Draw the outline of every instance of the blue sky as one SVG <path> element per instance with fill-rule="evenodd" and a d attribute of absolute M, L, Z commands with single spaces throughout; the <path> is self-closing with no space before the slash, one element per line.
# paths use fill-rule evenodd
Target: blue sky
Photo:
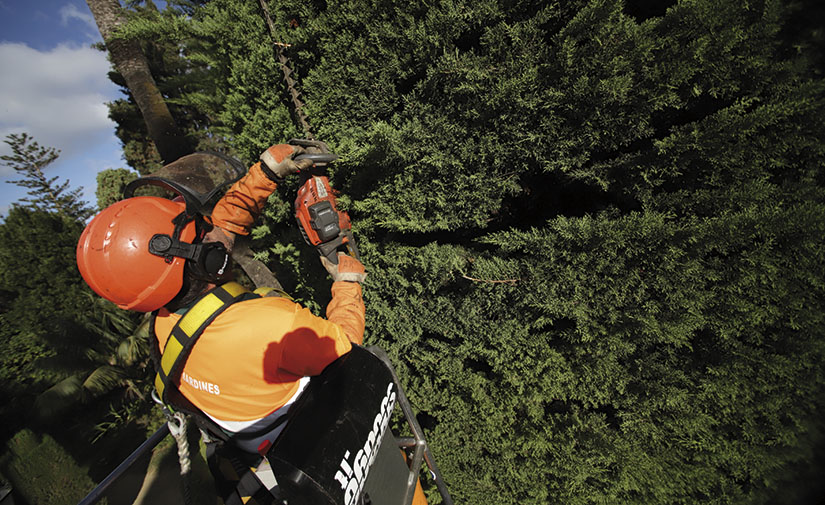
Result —
<path fill-rule="evenodd" d="M 125 167 L 120 144 L 114 134 L 115 124 L 108 119 L 105 103 L 124 96 L 106 76 L 110 66 L 104 53 L 89 46 L 102 39 L 84 0 L 0 0 L 0 117 L 0 141 L 10 133 L 28 132 L 40 145 L 57 148 L 62 152 L 60 158 L 46 169 L 46 176 L 59 176 L 59 182 L 69 180 L 72 188 L 83 187 L 84 199 L 95 205 L 95 176 L 101 169 Z M 0 215 L 5 215 L 10 204 L 25 196 L 27 190 L 6 182 L 18 178 L 9 167 L 0 166 Z M 9 154 L 10 150 L 5 143 L 0 142 L 0 154 Z"/>

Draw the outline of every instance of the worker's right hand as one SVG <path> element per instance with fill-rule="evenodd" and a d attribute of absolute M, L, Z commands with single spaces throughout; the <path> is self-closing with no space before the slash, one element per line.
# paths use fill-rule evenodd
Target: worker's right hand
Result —
<path fill-rule="evenodd" d="M 293 158 L 297 155 L 305 153 L 305 149 L 300 146 L 287 144 L 278 144 L 270 147 L 260 155 L 262 172 L 271 180 L 280 183 L 289 175 L 310 168 L 314 163 L 308 159 L 303 159 L 296 162 Z"/>
<path fill-rule="evenodd" d="M 356 282 L 360 283 L 364 282 L 366 275 L 365 269 L 361 262 L 353 257 L 339 251 L 338 256 L 338 264 L 334 264 L 325 257 L 320 258 L 322 263 L 333 279 L 333 281 L 341 281 Z"/>

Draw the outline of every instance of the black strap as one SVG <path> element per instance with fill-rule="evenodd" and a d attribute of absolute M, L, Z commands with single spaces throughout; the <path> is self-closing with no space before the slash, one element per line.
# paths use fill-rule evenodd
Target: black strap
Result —
<path fill-rule="evenodd" d="M 227 505 L 239 505 L 283 503 L 279 488 L 268 489 L 256 476 L 256 470 L 262 463 L 264 457 L 245 453 L 231 446 L 209 442 L 206 446 L 206 457 L 208 465 L 213 476 L 218 493 Z"/>

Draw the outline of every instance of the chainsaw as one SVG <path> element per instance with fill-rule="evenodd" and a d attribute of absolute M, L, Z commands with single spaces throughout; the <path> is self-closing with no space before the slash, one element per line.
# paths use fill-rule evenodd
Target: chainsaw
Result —
<path fill-rule="evenodd" d="M 291 139 L 288 143 L 302 147 L 308 152 L 296 156 L 294 160 L 308 159 L 313 161 L 313 167 L 299 172 L 300 185 L 294 205 L 296 219 L 305 241 L 334 264 L 338 264 L 338 252 L 342 251 L 359 260 L 360 255 L 352 233 L 350 217 L 347 212 L 338 209 L 336 197 L 337 192 L 333 190 L 325 173 L 325 167 L 339 156 L 330 153 L 326 144 L 320 141 L 303 139 Z"/>

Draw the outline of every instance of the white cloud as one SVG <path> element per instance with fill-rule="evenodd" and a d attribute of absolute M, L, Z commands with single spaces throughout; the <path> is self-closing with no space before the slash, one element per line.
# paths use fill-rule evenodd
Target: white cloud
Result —
<path fill-rule="evenodd" d="M 80 11 L 75 4 L 67 4 L 60 8 L 61 24 L 65 27 L 70 19 L 76 19 L 85 23 L 93 29 L 97 29 L 97 26 L 93 17 L 89 11 Z"/>
<path fill-rule="evenodd" d="M 9 133 L 26 131 L 41 145 L 60 149 L 63 157 L 70 157 L 91 148 L 91 144 L 99 141 L 101 134 L 113 132 L 115 124 L 107 117 L 108 112 L 105 103 L 119 97 L 117 87 L 106 77 L 110 66 L 103 52 L 87 47 L 60 45 L 48 51 L 39 51 L 24 44 L 1 42 L 0 48 L 0 141 Z M 0 176 L 6 177 L 12 171 L 6 167 L 0 167 Z M 0 144 L 0 155 L 10 152 L 5 144 Z M 69 16 L 73 16 L 71 9 L 64 8 Z"/>
<path fill-rule="evenodd" d="M 68 26 L 69 22 L 73 20 L 81 21 L 91 31 L 86 34 L 94 39 L 95 38 L 99 38 L 99 31 L 93 16 L 88 9 L 82 11 L 73 4 L 65 4 L 59 11 L 62 26 Z"/>

